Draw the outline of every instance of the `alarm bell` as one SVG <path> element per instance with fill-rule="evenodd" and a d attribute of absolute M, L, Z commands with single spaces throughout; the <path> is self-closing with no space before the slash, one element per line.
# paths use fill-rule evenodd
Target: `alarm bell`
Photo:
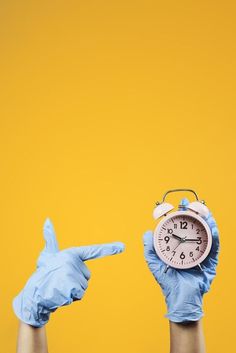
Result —
<path fill-rule="evenodd" d="M 203 217 L 207 217 L 210 211 L 209 210 L 206 205 L 202 202 L 198 201 L 193 201 L 195 202 L 192 202 L 188 205 L 185 207 L 188 209 L 195 212 L 201 216 Z"/>
<path fill-rule="evenodd" d="M 161 204 L 156 204 L 158 205 L 154 208 L 153 212 L 153 215 L 154 219 L 157 219 L 161 217 L 169 212 L 174 209 L 174 206 L 169 203 L 159 203 Z"/>

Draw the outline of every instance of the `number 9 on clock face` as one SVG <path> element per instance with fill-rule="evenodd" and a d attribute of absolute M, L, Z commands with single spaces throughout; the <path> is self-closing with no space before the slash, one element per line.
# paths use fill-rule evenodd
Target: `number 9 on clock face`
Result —
<path fill-rule="evenodd" d="M 163 262 L 172 267 L 179 269 L 188 269 L 200 264 L 209 254 L 212 244 L 212 237 L 210 229 L 208 225 L 203 218 L 191 211 L 176 211 L 164 217 L 157 226 L 154 232 L 154 247 L 157 254 Z"/>

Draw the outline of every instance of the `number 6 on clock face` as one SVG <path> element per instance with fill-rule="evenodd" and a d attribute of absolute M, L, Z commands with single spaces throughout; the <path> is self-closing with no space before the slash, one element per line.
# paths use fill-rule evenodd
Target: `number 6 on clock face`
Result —
<path fill-rule="evenodd" d="M 154 247 L 157 254 L 163 262 L 164 262 L 169 266 L 179 269 L 187 269 L 199 265 L 209 254 L 212 244 L 212 237 L 210 229 L 208 225 L 202 217 L 191 211 L 177 211 L 165 216 L 159 223 L 154 232 Z"/>

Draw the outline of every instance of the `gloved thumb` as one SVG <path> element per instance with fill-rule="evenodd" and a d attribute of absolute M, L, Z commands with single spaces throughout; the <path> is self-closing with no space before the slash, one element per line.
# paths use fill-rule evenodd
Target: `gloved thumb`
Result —
<path fill-rule="evenodd" d="M 157 259 L 157 255 L 154 249 L 153 240 L 153 232 L 151 231 L 146 231 L 143 236 L 144 254 L 145 258 L 148 263 L 148 264 L 152 264 L 156 265 Z"/>
<path fill-rule="evenodd" d="M 163 266 L 165 266 L 156 253 L 153 242 L 153 232 L 149 230 L 145 232 L 143 236 L 144 252 L 145 259 L 147 263 L 149 268 L 156 279 L 156 280 L 160 281 L 161 279 L 161 275 L 163 271 Z"/>
<path fill-rule="evenodd" d="M 48 218 L 47 218 L 44 224 L 43 230 L 45 242 L 45 246 L 43 252 L 46 253 L 57 253 L 59 250 L 58 243 L 57 243 L 55 231 L 52 223 L 50 219 Z"/>
<path fill-rule="evenodd" d="M 87 246 L 83 246 L 75 248 L 77 253 L 80 257 L 82 261 L 99 258 L 106 256 L 108 256 L 118 254 L 124 251 L 124 244 L 120 242 L 112 242 L 114 243 L 110 243 L 95 245 Z"/>

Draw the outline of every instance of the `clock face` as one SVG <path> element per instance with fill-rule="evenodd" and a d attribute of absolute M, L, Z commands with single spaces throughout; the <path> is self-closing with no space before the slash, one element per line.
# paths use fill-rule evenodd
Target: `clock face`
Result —
<path fill-rule="evenodd" d="M 206 258 L 210 251 L 212 243 L 212 238 L 210 229 L 207 223 L 199 216 L 190 211 L 176 211 L 164 217 L 158 225 L 154 232 L 154 246 L 158 256 L 168 265 L 175 268 L 182 269 L 191 268 L 201 263 Z"/>

